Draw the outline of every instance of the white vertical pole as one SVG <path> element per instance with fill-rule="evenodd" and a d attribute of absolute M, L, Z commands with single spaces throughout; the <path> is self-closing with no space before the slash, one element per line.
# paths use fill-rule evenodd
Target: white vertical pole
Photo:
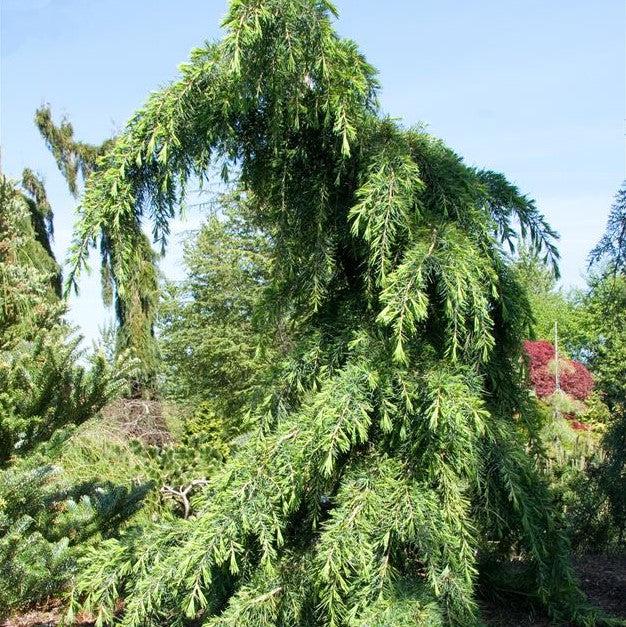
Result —
<path fill-rule="evenodd" d="M 560 390 L 559 371 L 559 358 L 558 335 L 558 323 L 559 322 L 555 321 L 554 326 L 555 350 L 555 372 L 556 390 Z"/>

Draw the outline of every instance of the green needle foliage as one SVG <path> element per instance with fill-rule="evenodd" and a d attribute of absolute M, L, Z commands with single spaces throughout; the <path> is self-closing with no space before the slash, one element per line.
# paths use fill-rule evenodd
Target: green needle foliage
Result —
<path fill-rule="evenodd" d="M 250 228 L 233 205 L 242 201 L 236 198 L 225 198 L 222 204 L 227 214 L 221 218 L 213 215 L 185 246 L 184 257 L 187 275 L 183 281 L 166 284 L 159 310 L 158 328 L 159 351 L 163 361 L 163 393 L 189 409 L 192 414 L 205 414 L 202 423 L 211 412 L 224 419 L 239 432 L 254 399 L 261 392 L 259 379 L 269 370 L 277 351 L 270 346 L 258 351 L 259 322 L 253 319 L 265 286 L 269 267 L 267 238 Z"/>
<path fill-rule="evenodd" d="M 119 266 L 119 243 L 118 232 L 112 224 L 102 223 L 90 243 L 99 248 L 101 263 L 102 294 L 106 305 L 114 305 L 118 328 L 117 343 L 118 352 L 128 350 L 137 358 L 140 365 L 133 387 L 133 394 L 147 392 L 154 387 L 158 360 L 156 341 L 154 337 L 154 324 L 158 299 L 158 274 L 156 266 L 156 255 L 138 223 L 126 226 L 127 231 L 124 235 L 128 243 L 132 240 L 132 261 L 131 272 L 123 284 L 118 282 Z M 99 145 L 92 145 L 74 139 L 74 130 L 69 120 L 63 119 L 59 125 L 55 126 L 49 106 L 43 106 L 35 113 L 35 123 L 66 181 L 70 192 L 76 197 L 79 193 L 79 180 L 85 182 L 98 169 L 99 160 L 116 142 L 110 138 Z M 68 289 L 77 285 L 69 276 Z"/>
<path fill-rule="evenodd" d="M 80 340 L 63 320 L 64 306 L 60 298 L 60 271 L 51 251 L 52 213 L 42 184 L 32 172 L 25 170 L 21 188 L 0 174 L 0 620 L 10 611 L 60 593 L 74 572 L 82 543 L 110 532 L 136 510 L 143 495 L 104 483 L 60 488 L 55 479 L 61 470 L 50 465 L 44 450 L 51 445 L 58 447 L 68 439 L 68 427 L 85 422 L 126 387 L 125 379 L 132 375 L 132 364 L 129 360 L 111 363 L 99 352 L 89 357 L 88 363 L 80 363 L 85 354 L 79 348 Z"/>
<path fill-rule="evenodd" d="M 224 40 L 195 50 L 177 82 L 152 95 L 89 178 L 72 251 L 73 277 L 85 266 L 90 245 L 105 224 L 117 237 L 118 286 L 131 282 L 136 241 L 129 235 L 141 220 L 150 219 L 157 239 L 163 240 L 190 177 L 206 178 L 216 164 L 236 182 L 248 206 L 247 219 L 271 241 L 269 276 L 262 307 L 270 338 L 283 324 L 292 345 L 264 401 L 253 408 L 260 425 L 211 479 L 189 519 L 157 524 L 103 543 L 88 555 L 74 591 L 74 602 L 96 612 L 99 624 L 176 625 L 195 619 L 207 625 L 403 625 L 419 623 L 477 625 L 476 580 L 519 550 L 526 568 L 519 584 L 525 594 L 545 604 L 554 616 L 578 622 L 593 622 L 582 604 L 568 561 L 568 547 L 551 494 L 532 456 L 539 420 L 523 383 L 521 349 L 532 319 L 527 298 L 501 246 L 520 238 L 555 263 L 554 235 L 535 206 L 500 174 L 473 169 L 443 143 L 419 129 L 406 129 L 378 114 L 376 74 L 352 42 L 338 37 L 331 25 L 336 10 L 325 0 L 232 0 L 224 25 Z M 124 598 L 124 611 L 116 616 L 119 598 Z"/>
<path fill-rule="evenodd" d="M 22 454 L 50 438 L 54 431 L 65 425 L 83 423 L 125 387 L 120 377 L 131 373 L 131 362 L 110 364 L 100 352 L 91 357 L 91 369 L 78 364 L 80 338 L 72 337 L 71 330 L 62 320 L 64 308 L 55 291 L 58 286 L 59 268 L 49 253 L 48 226 L 42 231 L 38 227 L 46 221 L 50 213 L 41 184 L 33 177 L 38 194 L 26 195 L 14 184 L 2 175 L 0 182 L 0 340 L 0 466 L 5 465 L 13 455 Z M 39 212 L 42 205 L 47 206 L 46 213 Z"/>
<path fill-rule="evenodd" d="M 27 204 L 36 241 L 48 257 L 40 257 L 45 260 L 42 264 L 50 266 L 46 269 L 54 271 L 51 278 L 54 289 L 58 297 L 61 297 L 62 285 L 62 279 L 61 270 L 56 261 L 51 245 L 54 234 L 53 212 L 49 202 L 43 182 L 33 171 L 27 168 L 23 171 L 21 184 L 23 201 Z"/>
<path fill-rule="evenodd" d="M 90 543 L 94 543 L 99 539 L 113 535 L 124 522 L 135 514 L 141 505 L 149 486 L 119 487 L 104 481 L 94 481 L 73 485 L 65 484 L 63 468 L 49 464 L 34 466 L 37 454 L 0 473 L 0 619 L 5 617 L 10 611 L 29 606 L 61 594 L 76 570 L 77 561 Z"/>
<path fill-rule="evenodd" d="M 589 339 L 588 346 L 589 360 L 596 377 L 596 382 L 611 413 L 611 420 L 603 441 L 606 454 L 603 464 L 593 473 L 590 487 L 593 491 L 588 514 L 589 528 L 599 527 L 600 533 L 598 544 L 622 546 L 626 535 L 626 184 L 622 184 L 611 209 L 605 234 L 590 256 L 590 263 L 598 269 L 598 275 L 591 278 L 589 290 L 584 299 L 584 321 Z"/>
<path fill-rule="evenodd" d="M 590 264 L 595 265 L 603 262 L 607 263 L 613 272 L 622 274 L 626 273 L 626 182 L 625 180 L 616 195 L 615 200 L 610 212 L 606 232 L 598 244 L 590 254 Z"/>
<path fill-rule="evenodd" d="M 0 173 L 0 224 L 3 246 L 0 250 L 1 261 L 5 263 L 3 278 L 6 282 L 3 294 L 5 316 L 8 314 L 8 309 L 18 295 L 9 290 L 9 270 L 16 272 L 18 268 L 33 267 L 37 272 L 48 276 L 48 283 L 59 298 L 61 294 L 61 270 L 55 258 L 51 245 L 54 233 L 53 214 L 43 183 L 33 171 L 24 169 L 20 185 L 10 181 Z M 56 300 L 55 295 L 50 292 L 49 299 Z M 24 293 L 23 298 L 29 299 Z"/>

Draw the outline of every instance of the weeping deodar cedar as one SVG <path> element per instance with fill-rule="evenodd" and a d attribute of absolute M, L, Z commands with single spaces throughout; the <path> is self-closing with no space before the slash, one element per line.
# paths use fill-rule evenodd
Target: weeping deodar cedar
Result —
<path fill-rule="evenodd" d="M 177 82 L 152 95 L 129 123 L 88 183 L 73 249 L 74 276 L 80 271 L 103 223 L 115 242 L 118 286 L 132 279 L 136 225 L 151 220 L 156 238 L 164 240 L 189 180 L 208 177 L 218 167 L 238 185 L 250 222 L 269 235 L 272 259 L 262 314 L 272 338 L 272 323 L 289 327 L 291 366 L 286 366 L 257 412 L 259 427 L 209 483 L 193 518 L 135 531 L 94 549 L 74 590 L 74 602 L 97 612 L 101 622 L 134 625 L 182 624 L 191 619 L 207 625 L 343 625 L 476 624 L 479 620 L 476 598 L 477 578 L 484 562 L 506 561 L 515 545 L 525 562 L 524 589 L 558 617 L 581 622 L 594 620 L 584 608 L 568 562 L 568 548 L 547 486 L 530 455 L 536 426 L 534 407 L 523 384 L 521 347 L 531 320 L 527 299 L 508 264 L 503 244 L 515 248 L 518 237 L 556 263 L 555 235 L 533 203 L 500 174 L 468 167 L 452 150 L 420 129 L 407 129 L 378 113 L 376 74 L 353 42 L 339 37 L 331 27 L 336 11 L 326 0 L 232 0 L 224 25 L 224 39 L 195 50 Z"/>

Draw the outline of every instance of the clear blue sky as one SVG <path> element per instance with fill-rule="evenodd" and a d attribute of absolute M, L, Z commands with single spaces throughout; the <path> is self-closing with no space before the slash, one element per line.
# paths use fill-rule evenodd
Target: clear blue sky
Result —
<path fill-rule="evenodd" d="M 581 284 L 587 253 L 601 235 L 612 198 L 625 175 L 624 148 L 625 88 L 625 15 L 624 0 L 362 0 L 338 0 L 340 33 L 355 38 L 371 62 L 379 69 L 382 83 L 381 103 L 385 112 L 410 124 L 422 122 L 464 156 L 469 163 L 500 170 L 534 198 L 561 235 L 562 272 L 564 285 Z M 192 47 L 219 36 L 219 23 L 226 10 L 225 0 L 2 0 L 1 137 L 3 170 L 16 177 L 28 165 L 44 175 L 56 217 L 56 253 L 63 259 L 71 233 L 74 203 L 32 123 L 34 109 L 48 101 L 56 115 L 69 115 L 79 139 L 98 142 L 119 130 L 148 93 L 176 77 L 176 69 Z M 89 339 L 96 337 L 103 317 L 97 274 L 82 282 L 81 297 L 72 301 L 70 315 Z M 167 275 L 180 276 L 180 246 L 174 245 L 162 267 Z M 177 223 L 176 231 L 198 225 L 196 215 L 187 224 Z"/>

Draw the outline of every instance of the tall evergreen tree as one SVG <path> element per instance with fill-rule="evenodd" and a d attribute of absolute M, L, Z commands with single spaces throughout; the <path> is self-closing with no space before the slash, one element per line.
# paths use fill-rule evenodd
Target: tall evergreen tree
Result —
<path fill-rule="evenodd" d="M 615 200 L 611 208 L 605 233 L 598 244 L 593 250 L 590 255 L 590 265 L 597 265 L 603 262 L 607 263 L 610 271 L 617 273 L 626 274 L 626 182 L 625 180 L 616 195 Z"/>
<path fill-rule="evenodd" d="M 2 296 L 0 303 L 0 340 L 11 341 L 22 339 L 31 339 L 31 332 L 47 321 L 53 324 L 59 321 L 60 311 L 59 302 L 60 270 L 51 248 L 51 238 L 53 230 L 53 217 L 43 184 L 31 170 L 25 169 L 21 186 L 0 174 L 0 292 Z M 37 322 L 33 323 L 34 315 L 38 316 Z"/>
<path fill-rule="evenodd" d="M 100 247 L 102 291 L 105 304 L 114 306 L 118 329 L 118 351 L 130 350 L 138 359 L 141 366 L 133 388 L 134 393 L 144 392 L 153 387 L 157 366 L 157 348 L 154 336 L 154 322 L 158 297 L 158 274 L 156 266 L 156 255 L 147 236 L 143 232 L 139 223 L 128 225 L 125 237 L 133 242 L 132 265 L 131 270 L 123 284 L 118 281 L 119 267 L 118 241 L 108 223 L 104 221 L 89 244 Z M 98 146 L 75 140 L 72 124 L 64 118 L 58 126 L 54 123 L 49 106 L 43 106 L 35 113 L 35 123 L 66 181 L 70 192 L 77 198 L 80 191 L 80 179 L 84 183 L 98 169 L 99 160 L 115 143 L 115 139 L 108 139 Z"/>
<path fill-rule="evenodd" d="M 31 264 L 44 273 L 49 273 L 51 283 L 57 296 L 61 297 L 62 285 L 62 274 L 52 249 L 52 242 L 54 234 L 54 215 L 48 199 L 43 181 L 30 168 L 24 168 L 20 187 L 13 186 L 3 179 L 4 190 L 5 218 L 11 214 L 9 207 L 13 200 L 8 200 L 18 195 L 21 202 L 27 207 L 33 237 L 28 239 L 28 251 L 22 251 L 18 254 L 23 258 L 28 257 Z M 20 230 L 22 234 L 30 229 L 21 224 Z M 14 191 L 9 194 L 10 187 Z"/>
<path fill-rule="evenodd" d="M 89 180 L 72 252 L 75 275 L 86 264 L 89 247 L 104 224 L 117 245 L 119 286 L 131 279 L 136 242 L 128 234 L 147 217 L 162 240 L 190 177 L 204 178 L 216 163 L 236 181 L 250 206 L 250 222 L 271 237 L 272 253 L 264 313 L 269 325 L 288 324 L 292 356 L 258 410 L 261 426 L 207 485 L 196 518 L 163 524 L 106 543 L 87 562 L 74 594 L 104 622 L 113 621 L 120 595 L 125 598 L 122 625 L 183 624 L 186 618 L 202 618 L 207 625 L 338 625 L 477 624 L 477 573 L 487 574 L 486 563 L 501 563 L 519 546 L 528 567 L 523 586 L 557 615 L 587 621 L 568 561 L 568 548 L 548 489 L 531 456 L 537 425 L 535 408 L 523 386 L 521 344 L 531 322 L 527 298 L 508 263 L 501 242 L 515 246 L 517 222 L 531 247 L 556 262 L 555 235 L 532 202 L 498 173 L 471 168 L 440 141 L 418 129 L 406 129 L 378 114 L 376 73 L 351 41 L 338 37 L 331 25 L 337 11 L 325 0 L 231 0 L 223 40 L 194 51 L 179 80 L 154 95 L 134 117 Z"/>
<path fill-rule="evenodd" d="M 227 216 L 211 216 L 194 237 L 185 243 L 184 260 L 187 275 L 183 281 L 167 283 L 159 310 L 158 333 L 160 354 L 163 362 L 163 393 L 198 412 L 198 405 L 202 414 L 215 413 L 236 431 L 241 430 L 252 401 L 258 394 L 263 380 L 280 353 L 269 345 L 262 351 L 258 350 L 258 325 L 253 317 L 267 281 L 269 240 L 244 221 L 237 210 L 237 198 L 220 203 Z"/>
<path fill-rule="evenodd" d="M 608 508 L 610 528 L 606 533 L 607 542 L 611 540 L 611 531 L 616 531 L 618 545 L 622 545 L 626 534 L 626 182 L 624 182 L 617 194 L 610 212 L 605 234 L 590 255 L 590 263 L 599 273 L 592 280 L 585 304 L 586 321 L 591 341 L 588 345 L 589 358 L 594 369 L 597 383 L 612 414 L 612 420 L 604 437 L 605 459 L 593 478 L 598 489 L 593 517 L 602 516 Z"/>
<path fill-rule="evenodd" d="M 26 195 L 15 183 L 0 174 L 0 468 L 7 464 L 13 456 L 23 454 L 50 438 L 57 429 L 69 424 L 79 424 L 95 414 L 107 402 L 124 388 L 123 376 L 130 374 L 132 364 L 128 361 L 110 365 L 102 354 L 94 354 L 90 370 L 78 364 L 81 352 L 78 348 L 80 338 L 74 337 L 62 318 L 64 307 L 57 293 L 59 268 L 51 254 L 47 235 L 52 229 L 51 211 L 40 181 L 27 170 L 25 177 L 36 191 Z"/>

